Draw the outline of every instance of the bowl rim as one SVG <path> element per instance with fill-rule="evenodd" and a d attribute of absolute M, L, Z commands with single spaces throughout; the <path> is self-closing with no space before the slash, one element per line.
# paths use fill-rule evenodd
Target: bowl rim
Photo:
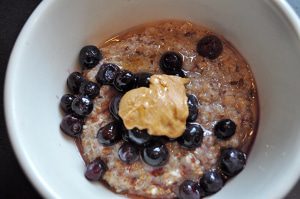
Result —
<path fill-rule="evenodd" d="M 30 154 L 26 151 L 22 150 L 22 146 L 19 139 L 17 135 L 17 131 L 14 125 L 15 115 L 10 112 L 13 108 L 13 104 L 10 100 L 14 92 L 10 88 L 13 82 L 13 76 L 14 72 L 17 68 L 15 63 L 16 57 L 20 57 L 19 49 L 25 44 L 24 42 L 25 38 L 29 35 L 31 31 L 31 27 L 35 25 L 35 23 L 39 16 L 53 4 L 59 1 L 54 0 L 43 0 L 37 7 L 33 12 L 26 22 L 18 36 L 11 53 L 7 67 L 5 78 L 4 93 L 4 112 L 7 129 L 9 138 L 13 149 L 18 161 L 27 177 L 41 195 L 47 198 L 59 198 L 59 196 L 51 186 L 45 181 L 43 177 L 36 172 L 35 165 L 31 161 Z M 293 8 L 291 6 L 286 0 L 270 0 L 270 2 L 280 13 L 294 30 L 299 40 L 300 40 L 300 19 Z M 289 183 L 282 187 L 281 196 L 285 196 L 292 188 L 293 185 L 298 181 L 300 174 L 300 167 L 293 172 L 298 173 L 293 179 L 290 179 Z M 278 197 L 279 195 L 274 192 L 273 197 Z"/>

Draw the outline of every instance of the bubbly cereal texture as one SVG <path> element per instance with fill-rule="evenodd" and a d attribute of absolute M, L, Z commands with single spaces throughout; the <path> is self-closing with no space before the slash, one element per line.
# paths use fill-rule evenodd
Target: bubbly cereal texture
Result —
<path fill-rule="evenodd" d="M 166 143 L 170 153 L 169 162 L 163 168 L 154 168 L 145 164 L 140 160 L 130 165 L 120 162 L 117 151 L 122 142 L 110 147 L 105 147 L 98 143 L 96 136 L 98 129 L 112 120 L 107 106 L 116 92 L 112 87 L 102 86 L 100 90 L 100 96 L 95 99 L 93 112 L 87 118 L 81 138 L 82 155 L 85 161 L 89 162 L 99 156 L 107 163 L 108 169 L 103 179 L 116 192 L 136 195 L 148 198 L 175 198 L 180 183 L 187 179 L 198 180 L 206 170 L 216 167 L 221 147 L 237 147 L 242 149 L 247 153 L 255 134 L 258 116 L 257 108 L 258 104 L 256 94 L 256 89 L 253 77 L 248 65 L 241 55 L 225 40 L 221 37 L 224 49 L 221 55 L 215 60 L 209 60 L 198 55 L 196 51 L 196 44 L 202 37 L 208 34 L 215 34 L 205 29 L 188 22 L 176 21 L 164 21 L 129 30 L 129 31 L 104 43 L 100 47 L 104 56 L 99 65 L 92 69 L 84 72 L 84 76 L 91 81 L 95 81 L 95 76 L 101 64 L 107 62 L 118 64 L 121 68 L 136 72 L 146 71 L 156 74 L 162 73 L 158 65 L 161 55 L 167 51 L 179 52 L 184 58 L 183 68 L 188 71 L 187 75 L 191 81 L 186 87 L 188 92 L 197 96 L 200 103 L 197 121 L 205 130 L 202 146 L 194 150 L 183 149 L 177 142 Z M 234 136 L 226 141 L 218 140 L 212 133 L 214 125 L 217 121 L 228 117 L 238 125 Z"/>

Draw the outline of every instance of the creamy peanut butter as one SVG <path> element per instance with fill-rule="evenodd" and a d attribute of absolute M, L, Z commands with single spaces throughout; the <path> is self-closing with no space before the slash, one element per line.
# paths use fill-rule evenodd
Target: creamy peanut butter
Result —
<path fill-rule="evenodd" d="M 149 88 L 143 87 L 131 90 L 124 95 L 120 101 L 119 112 L 120 117 L 122 118 L 125 126 L 128 129 L 136 128 L 141 129 L 147 129 L 150 135 L 161 136 L 167 136 L 171 138 L 175 138 L 181 136 L 184 132 L 188 115 L 188 109 L 186 91 L 184 85 L 190 81 L 188 79 L 175 76 L 165 75 L 153 75 L 150 79 L 150 84 Z"/>

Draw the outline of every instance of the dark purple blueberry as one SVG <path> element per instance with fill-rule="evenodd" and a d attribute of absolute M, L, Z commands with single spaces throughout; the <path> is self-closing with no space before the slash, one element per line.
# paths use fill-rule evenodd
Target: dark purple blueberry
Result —
<path fill-rule="evenodd" d="M 129 139 L 128 130 L 124 127 L 125 128 L 122 132 L 122 139 L 127 142 L 129 142 Z"/>
<path fill-rule="evenodd" d="M 196 121 L 196 120 L 198 116 L 198 111 L 199 103 L 197 97 L 194 95 L 190 95 L 192 94 L 188 95 L 187 94 L 188 99 L 187 104 L 188 104 L 189 114 L 187 120 L 188 122 L 192 122 Z"/>
<path fill-rule="evenodd" d="M 142 130 L 141 130 L 137 128 L 132 128 L 134 129 L 128 130 L 128 137 L 129 141 L 130 141 L 138 145 L 144 145 L 151 140 L 151 135 L 149 134 L 148 133 L 146 129 Z"/>
<path fill-rule="evenodd" d="M 223 49 L 223 45 L 221 40 L 217 37 L 213 35 L 207 35 L 200 40 L 197 45 L 197 52 L 202 56 L 212 60 L 217 58 L 222 53 Z"/>
<path fill-rule="evenodd" d="M 173 139 L 173 141 L 177 138 L 170 138 L 166 136 L 151 136 L 151 142 L 159 142 L 164 143 L 164 144 L 172 141 Z M 148 143 L 144 144 L 147 145 L 147 144 Z"/>
<path fill-rule="evenodd" d="M 178 71 L 182 71 L 183 60 L 182 56 L 178 53 L 170 51 L 165 53 L 164 53 L 161 58 L 159 64 L 161 70 L 165 73 L 169 75 L 173 75 L 180 74 L 180 72 Z M 178 75 L 180 76 L 182 75 Z"/>
<path fill-rule="evenodd" d="M 236 125 L 232 120 L 228 119 L 225 119 L 218 121 L 214 128 L 214 133 L 217 138 L 224 140 L 228 139 L 234 135 L 236 130 Z"/>
<path fill-rule="evenodd" d="M 221 175 L 216 171 L 209 171 L 205 173 L 204 174 L 200 180 L 200 184 L 203 190 L 208 194 L 212 194 L 218 192 L 223 187 L 224 183 Z"/>
<path fill-rule="evenodd" d="M 150 79 L 152 75 L 151 73 L 145 72 L 139 72 L 141 73 L 137 73 L 135 74 L 137 78 L 137 87 L 149 87 L 150 83 Z"/>
<path fill-rule="evenodd" d="M 111 146 L 118 142 L 122 138 L 121 136 L 122 132 L 121 125 L 117 122 L 111 122 L 104 126 L 99 129 L 97 134 L 97 138 L 99 143 L 105 146 Z"/>
<path fill-rule="evenodd" d="M 91 81 L 84 81 L 81 85 L 79 91 L 81 95 L 83 95 L 87 96 L 91 99 L 93 99 L 97 96 L 99 95 L 99 91 L 100 89 L 98 85 L 98 84 L 95 83 Z"/>
<path fill-rule="evenodd" d="M 106 164 L 99 158 L 96 158 L 96 159 L 89 163 L 86 167 L 85 176 L 88 180 L 93 181 L 97 181 L 101 179 L 105 172 L 106 172 L 107 168 Z"/>
<path fill-rule="evenodd" d="M 103 85 L 113 85 L 114 80 L 117 74 L 118 72 L 119 74 L 120 69 L 116 64 L 110 63 L 105 63 L 101 65 L 98 72 L 95 77 L 97 81 L 98 82 Z"/>
<path fill-rule="evenodd" d="M 86 96 L 77 96 L 73 101 L 71 107 L 73 112 L 80 116 L 86 116 L 92 112 L 93 108 L 93 102 Z"/>
<path fill-rule="evenodd" d="M 201 197 L 201 189 L 198 183 L 195 182 L 191 180 L 185 180 L 179 187 L 179 199 L 200 199 Z"/>
<path fill-rule="evenodd" d="M 102 55 L 100 51 L 96 46 L 89 45 L 84 47 L 83 47 L 80 52 L 79 56 L 79 60 L 82 67 L 83 68 L 91 69 L 92 68 L 96 66 L 102 58 Z"/>
<path fill-rule="evenodd" d="M 186 72 L 184 70 L 180 70 L 178 71 L 177 71 L 172 74 L 169 75 L 173 75 L 178 76 L 184 78 L 186 77 Z"/>
<path fill-rule="evenodd" d="M 119 104 L 122 97 L 121 95 L 116 95 L 118 96 L 115 96 L 112 100 L 109 105 L 109 110 L 111 114 L 116 120 L 120 121 L 122 120 L 119 115 L 118 113 L 119 111 Z"/>
<path fill-rule="evenodd" d="M 128 131 L 124 125 L 122 121 L 115 121 L 118 122 L 120 126 L 119 125 L 121 137 L 125 142 L 129 142 L 128 135 Z"/>
<path fill-rule="evenodd" d="M 130 164 L 138 160 L 139 156 L 139 150 L 134 144 L 126 142 L 124 142 L 121 146 L 118 151 L 118 153 L 120 160 L 128 164 Z"/>
<path fill-rule="evenodd" d="M 84 79 L 81 73 L 77 72 L 74 72 L 70 74 L 67 79 L 67 85 L 69 89 L 73 94 L 77 94 L 79 91 L 79 89 L 81 85 L 84 81 Z"/>
<path fill-rule="evenodd" d="M 168 141 L 173 142 L 177 141 L 177 138 L 168 138 Z"/>
<path fill-rule="evenodd" d="M 72 113 L 71 105 L 73 101 L 75 98 L 75 96 L 71 94 L 66 94 L 62 96 L 60 102 L 60 106 L 65 113 Z"/>
<path fill-rule="evenodd" d="M 136 84 L 136 76 L 132 73 L 130 71 L 124 70 L 117 74 L 114 81 L 114 87 L 120 92 L 125 92 L 130 90 L 134 88 L 135 88 Z"/>
<path fill-rule="evenodd" d="M 154 167 L 159 167 L 164 166 L 167 162 L 169 158 L 169 154 L 168 150 L 166 146 L 160 142 L 153 142 L 148 145 L 148 146 L 144 148 L 141 154 L 142 160 L 147 164 Z"/>
<path fill-rule="evenodd" d="M 121 136 L 124 141 L 129 142 L 128 133 L 128 131 L 122 121 L 118 121 L 120 125 L 121 132 Z"/>
<path fill-rule="evenodd" d="M 203 138 L 203 134 L 204 132 L 201 126 L 197 123 L 187 123 L 185 133 L 184 131 L 183 135 L 178 138 L 178 143 L 184 147 L 190 149 L 194 149 L 201 146 L 201 145 Z"/>
<path fill-rule="evenodd" d="M 226 149 L 221 152 L 220 161 L 219 165 L 222 172 L 224 174 L 227 176 L 231 177 L 236 175 L 245 167 L 246 161 L 246 154 L 239 150 L 237 149 L 229 148 L 227 149 Z"/>
<path fill-rule="evenodd" d="M 83 128 L 83 124 L 84 124 L 83 120 L 78 118 L 71 114 L 70 115 L 66 115 L 61 122 L 60 127 L 63 132 L 68 135 L 74 137 L 78 137 L 82 132 Z"/>

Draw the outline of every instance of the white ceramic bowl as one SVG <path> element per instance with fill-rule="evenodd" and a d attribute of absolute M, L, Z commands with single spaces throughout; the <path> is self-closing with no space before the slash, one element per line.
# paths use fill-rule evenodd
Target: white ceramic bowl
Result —
<path fill-rule="evenodd" d="M 11 140 L 19 161 L 33 184 L 47 198 L 123 198 L 109 191 L 98 183 L 89 183 L 84 176 L 84 164 L 73 141 L 62 134 L 58 128 L 62 117 L 58 107 L 60 98 L 65 93 L 65 84 L 68 74 L 76 68 L 78 53 L 82 46 L 89 44 L 96 44 L 115 34 L 128 28 L 145 22 L 166 19 L 181 19 L 204 25 L 225 36 L 244 56 L 252 67 L 257 83 L 260 99 L 260 111 L 261 115 L 259 131 L 245 170 L 225 186 L 219 193 L 215 194 L 210 198 L 235 198 L 252 199 L 267 198 L 274 199 L 283 197 L 300 176 L 300 108 L 299 104 L 300 90 L 300 49 L 299 44 L 300 30 L 298 18 L 285 1 L 257 0 L 184 0 L 116 0 L 112 1 L 104 0 L 91 0 L 87 1 L 75 0 L 45 0 L 34 12 L 23 29 L 17 41 L 12 54 L 7 72 L 5 90 L 5 113 Z"/>

